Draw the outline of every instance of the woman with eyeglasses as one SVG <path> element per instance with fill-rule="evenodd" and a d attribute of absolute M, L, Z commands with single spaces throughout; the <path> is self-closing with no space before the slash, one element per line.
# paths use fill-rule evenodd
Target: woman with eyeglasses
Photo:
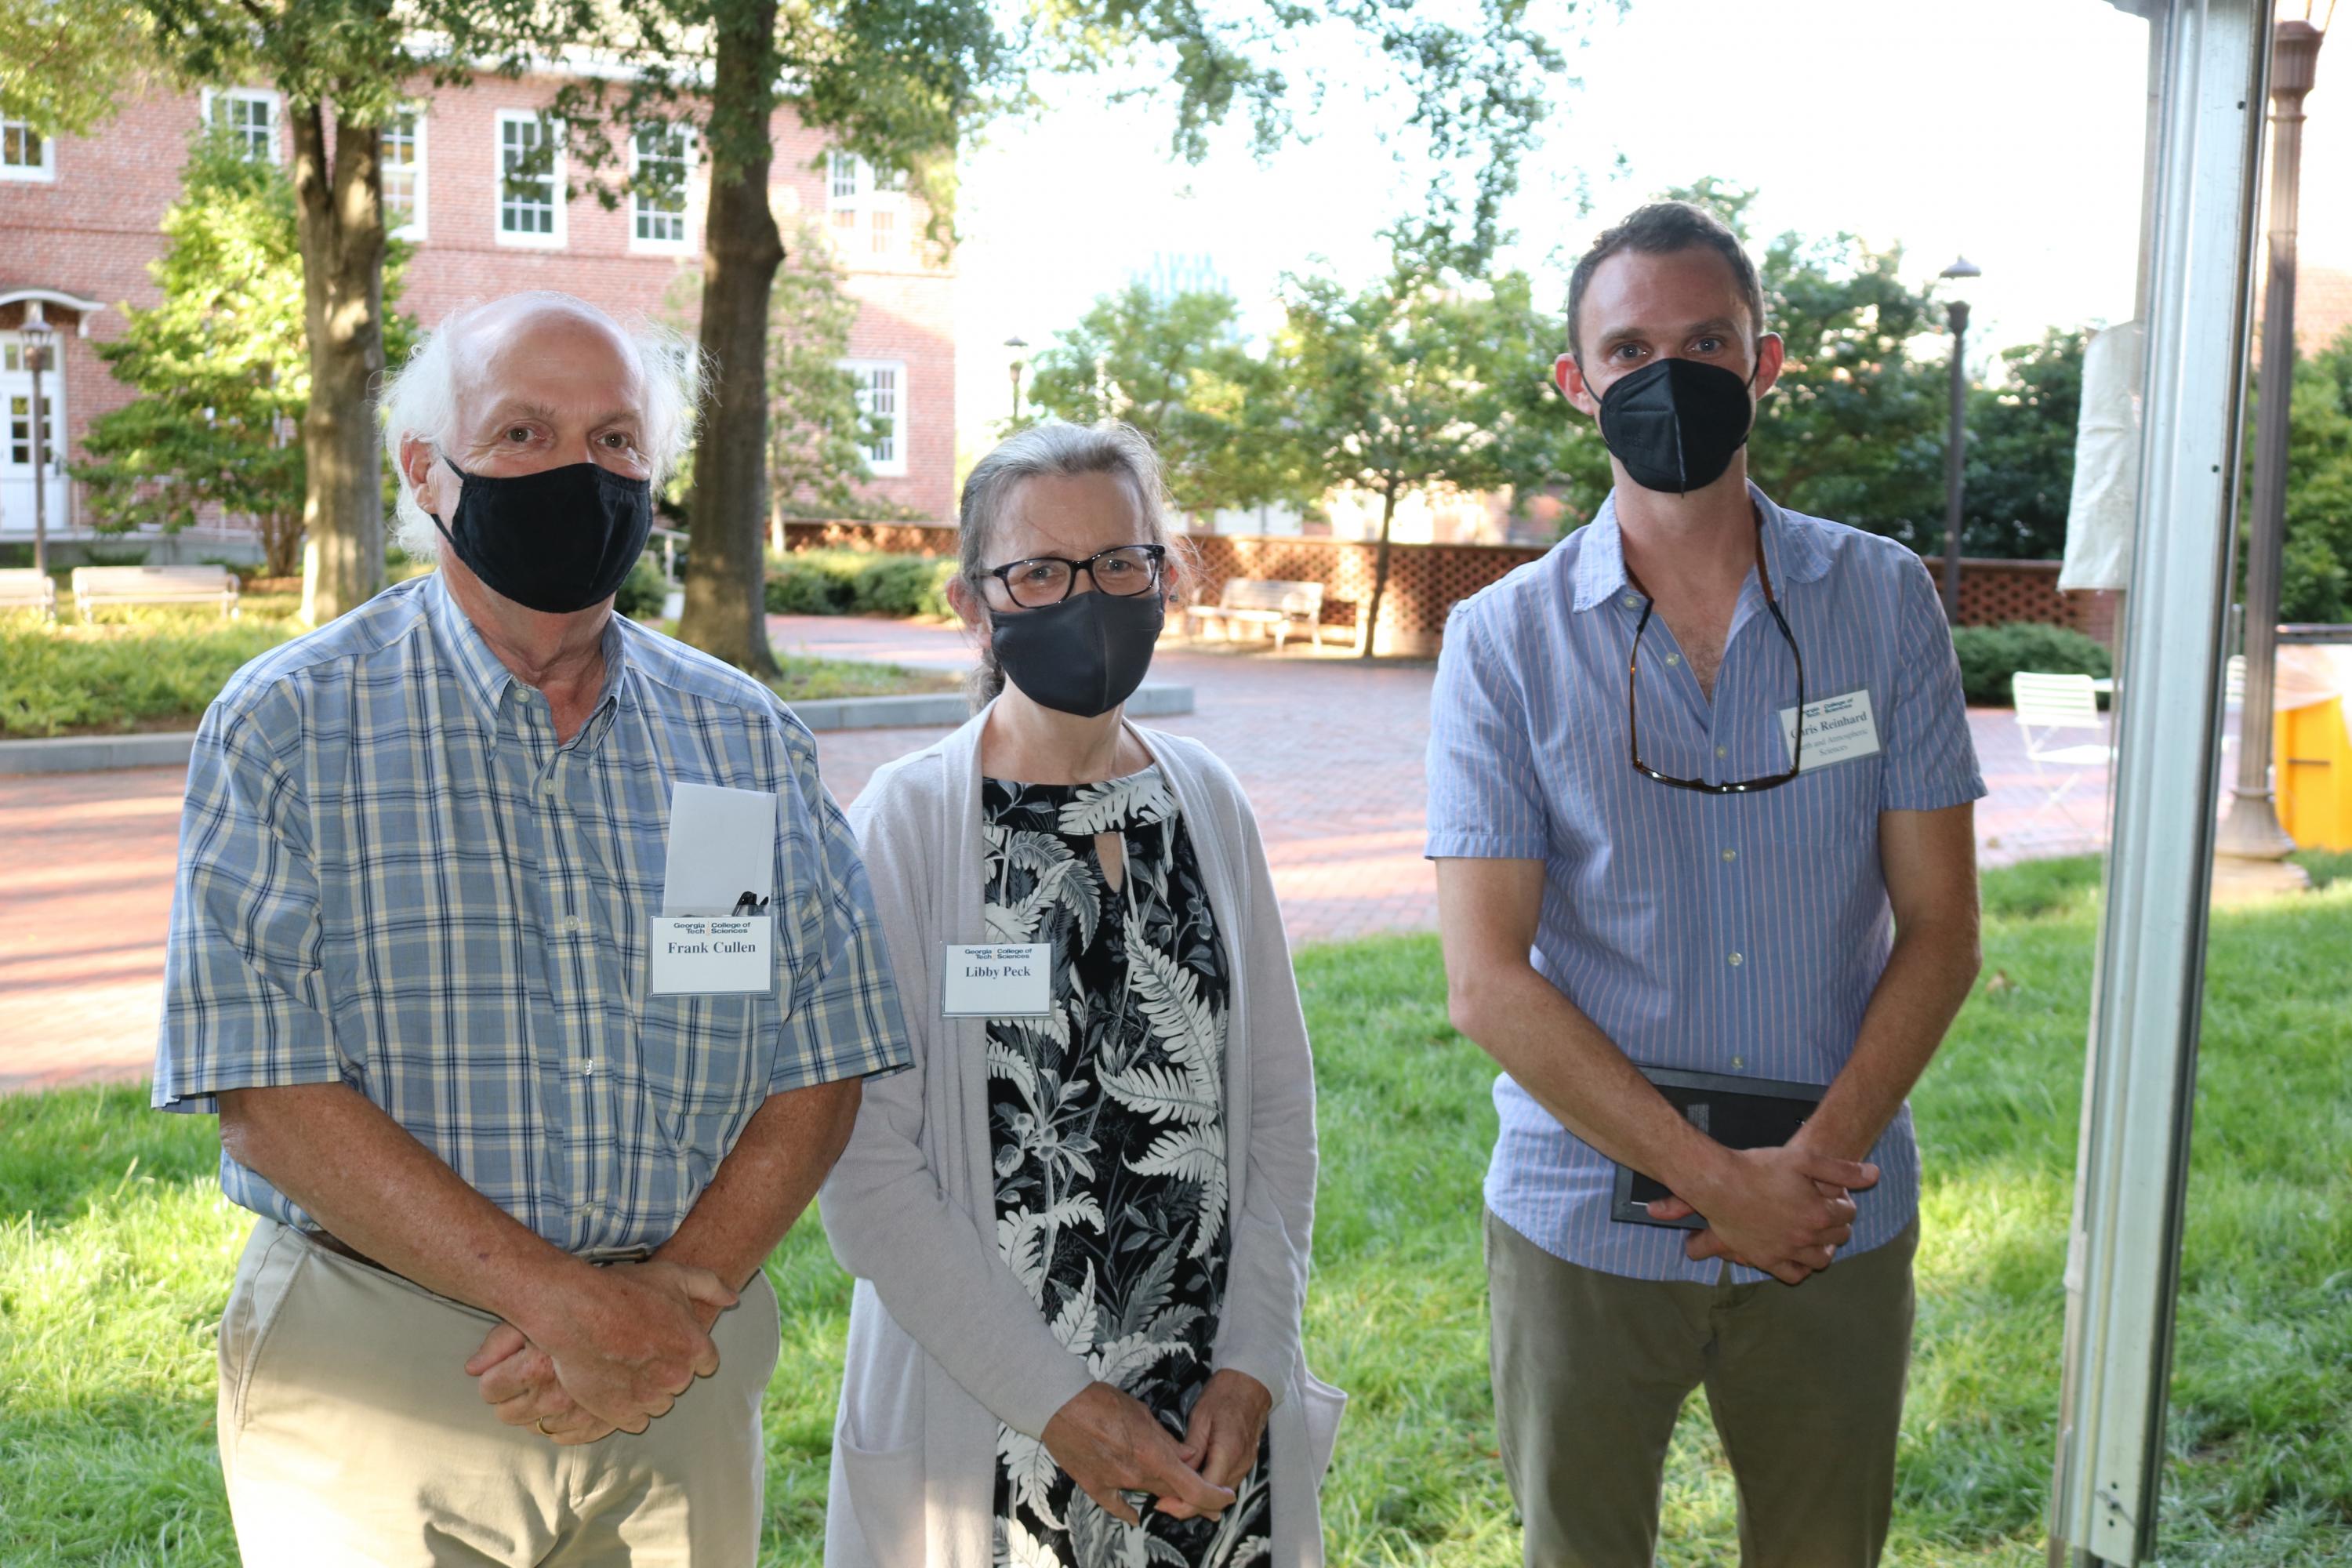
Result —
<path fill-rule="evenodd" d="M 1311 1058 L 1267 863 L 1251 810 L 1232 773 L 1197 742 L 1129 724 L 1122 707 L 1147 673 L 1181 568 L 1157 456 L 1132 427 L 1046 424 L 1015 434 L 974 467 L 961 496 L 961 568 L 950 595 L 979 646 L 975 718 L 951 737 L 879 771 L 851 809 L 915 1046 L 912 1070 L 869 1083 L 854 1135 L 821 1195 L 834 1250 L 857 1279 L 833 1459 L 825 1559 L 831 1568 L 993 1563 L 1056 1568 L 1135 1563 L 1292 1568 L 1322 1563 L 1318 1491 L 1344 1400 L 1307 1371 L 1300 1335 L 1317 1165 Z"/>

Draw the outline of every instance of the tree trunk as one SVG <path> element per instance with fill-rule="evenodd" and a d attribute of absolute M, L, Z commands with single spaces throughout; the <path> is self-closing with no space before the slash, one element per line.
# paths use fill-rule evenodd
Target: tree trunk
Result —
<path fill-rule="evenodd" d="M 689 525 L 692 539 L 679 635 L 685 641 L 757 676 L 776 673 L 765 627 L 762 544 L 767 517 L 767 417 L 766 351 L 770 294 L 785 250 L 768 199 L 777 0 L 722 0 L 718 6 L 709 134 L 712 164 L 698 342 L 712 376 L 694 462 Z"/>
<path fill-rule="evenodd" d="M 1391 530 L 1398 496 L 1398 486 L 1392 481 L 1384 489 L 1381 521 L 1376 553 L 1374 586 L 1366 614 L 1360 657 L 1365 658 L 1373 657 L 1381 610 L 1390 573 L 1391 551 Z"/>
<path fill-rule="evenodd" d="M 302 428 L 307 471 L 302 618 L 320 625 L 362 603 L 384 586 L 380 441 L 369 400 L 384 366 L 382 285 L 386 240 L 381 204 L 380 128 L 338 122 L 331 169 L 327 155 L 324 105 L 289 104 L 299 245 L 303 267 L 306 334 L 312 383 Z"/>

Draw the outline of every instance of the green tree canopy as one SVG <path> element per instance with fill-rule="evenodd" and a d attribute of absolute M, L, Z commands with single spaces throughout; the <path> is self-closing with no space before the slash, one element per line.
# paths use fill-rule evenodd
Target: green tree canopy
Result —
<path fill-rule="evenodd" d="M 125 333 L 95 351 L 140 396 L 93 421 L 73 474 L 87 484 L 94 525 L 110 532 L 152 524 L 175 532 L 211 510 L 253 521 L 273 576 L 299 571 L 306 473 L 299 433 L 311 389 L 293 188 L 281 167 L 244 158 L 234 141 L 217 132 L 197 136 L 184 171 L 183 193 L 163 219 L 166 252 L 149 268 L 163 296 L 155 308 L 128 308 Z M 394 315 L 387 332 L 395 352 L 404 352 L 415 324 Z M 387 299 L 398 297 L 398 258 L 385 275 Z"/>
<path fill-rule="evenodd" d="M 774 543 L 781 549 L 780 521 L 786 517 L 881 517 L 897 510 L 875 501 L 859 489 L 873 477 L 865 454 L 885 429 L 860 408 L 857 376 L 844 365 L 859 306 L 843 287 L 845 275 L 813 225 L 803 225 L 778 273 L 771 304 L 767 357 L 769 446 L 768 484 Z"/>
<path fill-rule="evenodd" d="M 1037 409 L 1084 425 L 1117 418 L 1134 426 L 1155 442 L 1179 507 L 1195 513 L 1310 500 L 1284 419 L 1275 365 L 1243 342 L 1235 300 L 1224 292 L 1199 290 L 1161 295 L 1139 282 L 1098 299 L 1076 326 L 1062 331 L 1034 357 L 1031 398 Z"/>
<path fill-rule="evenodd" d="M 2352 623 L 2352 328 L 2347 328 L 2328 347 L 2296 363 L 2291 407 L 2281 615 L 2287 621 Z"/>
<path fill-rule="evenodd" d="M 1528 277 L 1514 270 L 1478 286 L 1400 249 L 1397 266 L 1372 286 L 1355 291 L 1326 278 L 1292 279 L 1276 363 L 1298 465 L 1318 489 L 1349 486 L 1381 498 L 1381 516 L 1372 598 L 1365 609 L 1364 652 L 1370 653 L 1390 564 L 1391 531 L 1398 501 L 1410 490 L 1433 489 L 1522 491 L 1550 480 L 1559 466 L 1562 407 L 1545 382 L 1564 323 L 1534 304 Z"/>
<path fill-rule="evenodd" d="M 0 117 L 25 121 L 42 137 L 85 132 L 112 115 L 121 97 L 136 90 L 157 66 L 145 9 L 135 0 L 0 0 Z"/>
<path fill-rule="evenodd" d="M 1968 390 L 1963 550 L 1969 555 L 2011 559 L 2054 559 L 2063 555 L 2071 496 L 2086 331 L 2052 328 L 2037 342 L 2001 351 L 2001 381 Z M 1938 450 L 1936 472 L 1940 481 L 1944 461 Z M 1940 522 L 1935 546 L 1941 547 Z"/>

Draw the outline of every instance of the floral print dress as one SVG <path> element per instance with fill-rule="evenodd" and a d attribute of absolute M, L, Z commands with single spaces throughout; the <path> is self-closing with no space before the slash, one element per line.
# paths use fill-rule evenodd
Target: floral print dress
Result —
<path fill-rule="evenodd" d="M 1119 779 L 1068 787 L 982 780 L 988 942 L 1048 944 L 1053 959 L 1052 1014 L 1038 1019 L 989 1019 L 987 1054 L 996 1217 L 1001 1251 L 1066 1349 L 1087 1359 L 1094 1375 L 1139 1399 L 1181 1443 L 1192 1405 L 1207 1382 L 1225 1292 L 1228 1253 L 1224 1071 L 1230 982 L 1209 903 L 1173 794 L 1156 767 Z M 1262 1568 L 1272 1561 L 1267 1443 L 1221 1521 L 1143 1512 L 1143 1526 L 1127 1526 L 1080 1491 L 1038 1440 L 1000 1426 L 995 1482 L 995 1563 L 1005 1568 Z M 1125 867 L 1118 887 L 1107 878 L 1094 838 L 1118 833 Z"/>

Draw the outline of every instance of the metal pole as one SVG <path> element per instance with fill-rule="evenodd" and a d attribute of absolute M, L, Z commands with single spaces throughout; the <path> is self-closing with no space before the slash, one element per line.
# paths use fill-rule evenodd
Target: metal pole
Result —
<path fill-rule="evenodd" d="M 1965 337 L 1969 317 L 1969 305 L 1963 300 L 1949 300 L 1947 310 L 1953 339 L 1949 377 L 1949 415 L 1948 447 L 1947 534 L 1942 572 L 1942 594 L 1948 624 L 1958 626 L 1959 618 L 1961 540 L 1963 525 L 1965 412 Z"/>
<path fill-rule="evenodd" d="M 31 393 L 29 415 L 35 528 L 34 567 L 46 577 L 47 570 L 46 528 L 46 493 L 47 488 L 42 377 L 47 354 L 46 346 L 28 346 L 24 358 L 31 374 Z"/>
<path fill-rule="evenodd" d="M 2244 621 L 2244 679 L 2237 776 L 2217 847 L 2219 853 L 2256 860 L 2280 860 L 2296 847 L 2276 819 L 2272 774 L 2276 629 L 2279 617 L 2288 445 L 2294 378 L 2299 171 L 2305 95 L 2312 88 L 2322 30 L 2297 18 L 2274 24 L 2271 85 L 2272 165 L 2269 198 L 2268 268 L 2253 460 L 2252 514 L 2248 530 Z"/>
<path fill-rule="evenodd" d="M 2173 0 L 2152 10 L 2163 58 L 2160 162 L 2145 238 L 2151 264 L 2137 527 L 2116 696 L 2118 752 L 2065 1279 L 2068 1304 L 2048 1560 L 2053 1568 L 2137 1563 L 2152 1550 L 2157 1528 L 2200 1015 L 2219 763 L 2221 645 L 2231 576 L 2272 0 Z"/>

